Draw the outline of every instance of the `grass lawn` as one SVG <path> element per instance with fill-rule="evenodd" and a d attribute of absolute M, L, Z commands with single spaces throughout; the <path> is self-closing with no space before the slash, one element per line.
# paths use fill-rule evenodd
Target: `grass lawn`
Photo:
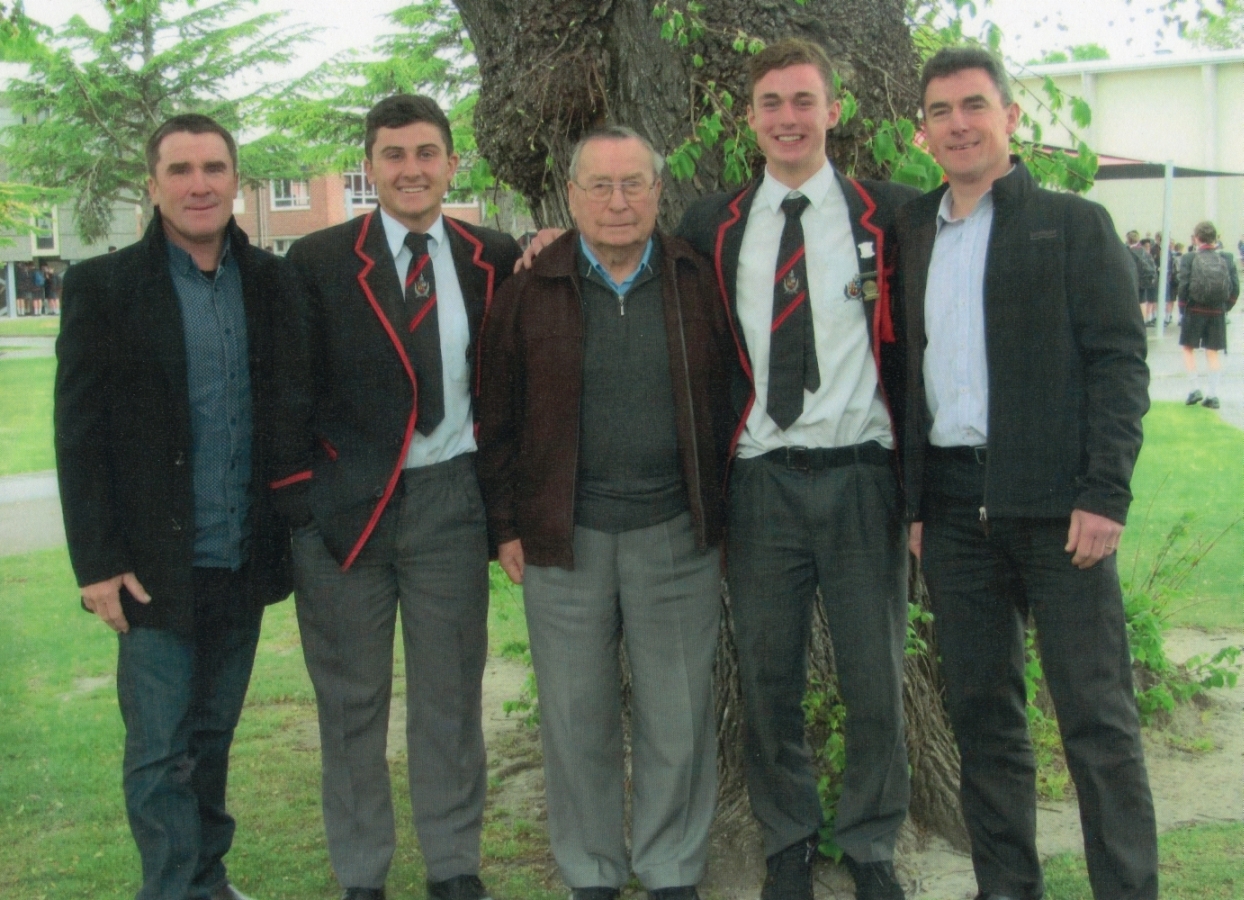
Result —
<path fill-rule="evenodd" d="M 1190 543 L 1208 543 L 1233 523 L 1237 523 L 1200 562 L 1184 585 L 1183 595 L 1170 604 L 1170 624 L 1209 629 L 1244 629 L 1244 521 L 1244 432 L 1224 423 L 1209 410 L 1189 409 L 1179 403 L 1156 403 L 1144 421 L 1145 440 L 1131 485 L 1135 498 L 1119 550 L 1119 571 L 1125 586 L 1145 578 L 1168 532 L 1186 515 L 1193 516 L 1189 529 Z"/>
<path fill-rule="evenodd" d="M 10 318 L 4 314 L 0 319 L 0 337 L 15 336 L 41 336 L 54 337 L 59 333 L 60 321 L 60 316 L 43 316 Z"/>
<path fill-rule="evenodd" d="M 140 865 L 126 823 L 120 786 L 120 762 L 123 733 L 115 696 L 115 640 L 97 620 L 79 610 L 65 550 L 56 550 L 0 559 L 0 679 L 0 858 L 0 896 L 36 900 L 121 900 L 135 895 Z M 340 893 L 326 858 L 319 798 L 319 762 L 313 693 L 302 661 L 292 600 L 268 608 L 250 692 L 236 738 L 231 763 L 230 804 L 239 824 L 239 841 L 229 857 L 230 871 L 246 893 L 269 900 L 336 900 Z M 490 802 L 485 825 L 483 875 L 497 900 L 552 900 L 565 892 L 549 892 L 539 880 L 545 851 L 544 829 L 517 822 Z M 410 820 L 404 759 L 391 765 L 399 831 L 398 850 L 388 884 L 392 896 L 421 897 L 424 874 Z M 525 640 L 522 614 L 512 593 L 496 593 L 490 624 L 494 653 L 503 643 Z M 395 682 L 395 699 L 403 686 Z"/>
<path fill-rule="evenodd" d="M 1244 862 L 1240 851 L 1244 844 L 1244 822 L 1179 828 L 1159 837 L 1159 880 L 1162 900 L 1237 900 L 1244 895 Z M 1093 900 L 1083 857 L 1075 854 L 1062 854 L 1048 861 L 1045 870 L 1047 900 Z"/>
<path fill-rule="evenodd" d="M 50 356 L 20 359 L 0 359 L 0 476 L 55 468 L 52 438 L 52 399 L 56 360 Z"/>

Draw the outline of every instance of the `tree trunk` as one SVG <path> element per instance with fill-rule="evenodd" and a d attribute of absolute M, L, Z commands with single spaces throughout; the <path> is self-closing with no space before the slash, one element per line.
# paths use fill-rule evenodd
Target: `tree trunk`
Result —
<path fill-rule="evenodd" d="M 688 137 L 703 108 L 698 101 L 710 81 L 734 95 L 736 115 L 744 116 L 747 57 L 731 48 L 739 34 L 770 40 L 795 34 L 825 46 L 845 87 L 857 98 L 859 115 L 830 134 L 828 153 L 841 170 L 861 176 L 884 177 L 863 146 L 869 136 L 862 121 L 914 117 L 917 103 L 917 61 L 901 0 L 740 0 L 704 3 L 704 33 L 685 48 L 661 38 L 652 0 L 454 0 L 475 46 L 481 78 L 480 98 L 474 116 L 478 146 L 498 176 L 526 197 L 538 225 L 570 225 L 565 189 L 570 152 L 581 135 L 602 124 L 628 124 L 668 155 Z M 914 781 L 912 819 L 963 846 L 965 833 L 958 810 L 958 760 L 941 701 L 941 688 L 931 636 L 924 632 L 928 653 L 907 659 L 905 696 Z M 742 776 L 741 709 L 733 635 L 727 614 L 718 650 L 717 671 L 722 813 L 727 816 L 746 810 Z M 690 182 L 665 181 L 660 226 L 672 231 L 686 206 L 702 193 L 720 189 L 721 160 L 706 152 Z M 832 653 L 823 616 L 819 616 L 810 659 L 810 678 L 832 681 Z M 925 595 L 918 575 L 912 574 L 913 601 Z M 686 12 L 683 0 L 670 0 L 670 9 Z M 703 67 L 692 66 L 692 53 L 703 57 Z"/>
<path fill-rule="evenodd" d="M 804 36 L 826 47 L 845 86 L 859 101 L 859 116 L 830 135 L 830 155 L 841 169 L 861 175 L 881 174 L 862 146 L 868 136 L 861 121 L 914 117 L 917 104 L 917 63 L 901 0 L 810 0 L 801 6 L 792 0 L 736 0 L 703 4 L 704 34 L 685 49 L 661 38 L 650 0 L 455 0 L 480 62 L 481 91 L 474 118 L 478 146 L 499 177 L 525 196 L 540 225 L 569 225 L 565 188 L 570 150 L 583 133 L 603 124 L 626 124 L 648 137 L 660 152 L 669 153 L 684 141 L 702 110 L 695 101 L 701 87 L 711 81 L 737 98 L 735 113 L 744 115 L 746 57 L 730 46 L 740 33 L 768 40 L 790 35 Z M 695 179 L 683 183 L 666 179 L 661 225 L 671 229 L 688 203 L 704 192 L 719 189 L 720 160 L 705 153 Z M 692 66 L 693 52 L 704 58 L 702 68 Z M 671 0 L 670 9 L 683 8 L 682 0 Z"/>

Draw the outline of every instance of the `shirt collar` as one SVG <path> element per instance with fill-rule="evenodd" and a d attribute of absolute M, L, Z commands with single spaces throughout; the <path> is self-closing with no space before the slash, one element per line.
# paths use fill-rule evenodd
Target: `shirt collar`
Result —
<path fill-rule="evenodd" d="M 396 260 L 405 245 L 405 239 L 410 230 L 407 226 L 389 214 L 382 208 L 378 206 L 387 241 L 392 257 Z M 429 242 L 429 256 L 434 256 L 440 243 L 445 240 L 444 215 L 439 215 L 426 232 Z"/>
<path fill-rule="evenodd" d="M 589 247 L 584 237 L 580 233 L 580 249 L 589 265 L 604 281 L 608 285 L 618 293 L 625 293 L 639 276 L 648 266 L 653 247 L 653 237 L 649 237 L 639 264 L 634 271 L 621 283 L 616 282 L 608 271 L 599 261 Z"/>
<path fill-rule="evenodd" d="M 174 272 L 187 275 L 196 272 L 201 272 L 194 260 L 188 252 L 175 244 L 166 237 L 166 244 L 169 256 L 170 267 Z M 231 258 L 230 240 L 226 234 L 216 266 L 217 271 L 225 265 Z"/>
<path fill-rule="evenodd" d="M 944 225 L 970 221 L 987 215 L 992 215 L 993 207 L 992 187 L 980 197 L 971 213 L 959 219 L 955 219 L 952 215 L 953 207 L 953 201 L 950 189 L 945 192 L 939 205 L 937 216 L 937 229 L 939 234 Z"/>
<path fill-rule="evenodd" d="M 793 192 L 806 196 L 813 208 L 819 210 L 825 201 L 831 187 L 834 183 L 834 168 L 827 158 L 825 164 L 812 176 Z M 755 202 L 764 206 L 777 214 L 781 214 L 781 204 L 793 190 L 775 178 L 766 168 L 764 176 Z"/>

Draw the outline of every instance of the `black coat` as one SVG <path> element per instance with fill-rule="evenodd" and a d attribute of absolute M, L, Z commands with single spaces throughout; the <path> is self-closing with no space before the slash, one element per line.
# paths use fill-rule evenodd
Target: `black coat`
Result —
<path fill-rule="evenodd" d="M 1149 405 L 1145 331 L 1138 306 L 1136 269 L 1106 210 L 1081 197 L 1041 189 L 1018 160 L 1012 172 L 993 183 L 994 216 L 988 245 L 984 287 L 985 336 L 989 391 L 985 504 L 990 517 L 1064 518 L 1076 508 L 1125 523 L 1131 499 L 1130 480 L 1142 439 L 1141 420 Z M 909 516 L 919 520 L 925 449 L 931 422 L 924 390 L 925 286 L 944 187 L 907 204 L 898 215 L 899 282 L 908 343 L 909 400 L 905 468 Z"/>
<path fill-rule="evenodd" d="M 150 604 L 141 604 L 121 590 L 122 611 L 131 626 L 150 626 L 188 633 L 193 630 L 192 575 L 195 531 L 191 455 L 192 443 L 183 320 L 168 264 L 166 239 L 158 211 L 140 243 L 72 266 L 65 275 L 55 394 L 55 440 L 60 491 L 70 556 L 79 586 L 89 585 L 132 570 L 152 598 Z M 232 220 L 226 233 L 241 274 L 247 322 L 254 423 L 250 511 L 249 600 L 263 604 L 283 599 L 291 589 L 289 533 L 273 506 L 267 484 L 272 476 L 268 425 L 272 418 L 274 300 L 289 283 L 281 260 L 251 246 Z"/>
<path fill-rule="evenodd" d="M 393 325 L 404 298 L 378 211 L 305 237 L 294 245 L 288 255 L 298 288 L 293 306 L 282 316 L 278 432 L 278 475 L 274 483 L 282 510 L 295 525 L 314 518 L 328 549 L 345 570 L 363 548 L 394 492 L 415 429 L 417 384 L 409 356 Z M 512 236 L 445 218 L 445 227 L 466 308 L 470 334 L 469 357 L 474 360 L 481 322 L 497 288 L 511 272 L 520 252 Z"/>
<path fill-rule="evenodd" d="M 893 226 L 898 208 L 920 194 L 916 189 L 899 183 L 849 179 L 835 171 L 836 180 L 846 200 L 861 277 L 874 277 L 879 291 L 876 300 L 863 300 L 869 336 L 883 396 L 889 409 L 896 445 L 901 447 L 906 393 L 902 335 L 892 317 Z M 737 312 L 737 275 L 739 255 L 752 201 L 761 182 L 757 180 L 735 194 L 716 194 L 703 198 L 687 209 L 676 233 L 713 262 L 722 301 L 726 306 L 740 361 L 732 393 L 739 429 L 734 442 L 745 426 L 755 397 L 750 357 L 743 338 Z M 872 246 L 873 256 L 863 255 L 862 248 Z"/>

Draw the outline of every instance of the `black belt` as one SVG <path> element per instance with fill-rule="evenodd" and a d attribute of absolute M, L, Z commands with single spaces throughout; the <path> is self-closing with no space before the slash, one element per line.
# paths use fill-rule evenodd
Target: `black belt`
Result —
<path fill-rule="evenodd" d="M 892 452 L 874 441 L 844 447 L 828 448 L 783 447 L 762 454 L 759 458 L 773 462 L 797 471 L 815 471 L 858 463 L 878 465 L 889 465 Z"/>
<path fill-rule="evenodd" d="M 945 447 L 929 445 L 927 454 L 931 463 L 970 463 L 978 465 L 985 465 L 987 460 L 987 451 L 985 446 L 965 446 Z"/>

